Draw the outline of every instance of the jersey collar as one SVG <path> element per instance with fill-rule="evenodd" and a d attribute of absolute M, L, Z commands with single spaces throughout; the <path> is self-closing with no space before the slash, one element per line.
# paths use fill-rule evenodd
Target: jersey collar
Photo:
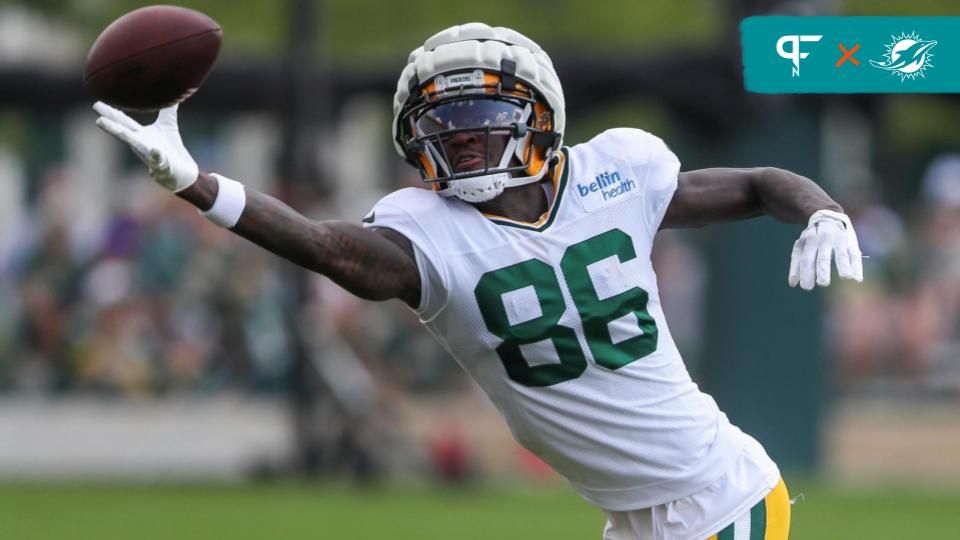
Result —
<path fill-rule="evenodd" d="M 484 217 L 496 224 L 511 227 L 535 231 L 542 231 L 548 228 L 554 221 L 558 212 L 568 180 L 569 160 L 568 149 L 564 146 L 558 155 L 560 162 L 553 175 L 554 194 L 548 210 L 535 222 L 529 222 L 513 220 L 505 217 L 492 214 L 483 213 Z"/>

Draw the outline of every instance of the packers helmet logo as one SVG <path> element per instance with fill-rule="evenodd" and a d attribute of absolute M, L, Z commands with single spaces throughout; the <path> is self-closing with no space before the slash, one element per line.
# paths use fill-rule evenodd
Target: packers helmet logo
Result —
<path fill-rule="evenodd" d="M 445 92 L 449 89 L 453 89 L 468 86 L 478 88 L 484 87 L 484 74 L 482 70 L 477 69 L 469 73 L 448 75 L 450 76 L 438 75 L 434 80 L 435 91 L 439 93 Z"/>

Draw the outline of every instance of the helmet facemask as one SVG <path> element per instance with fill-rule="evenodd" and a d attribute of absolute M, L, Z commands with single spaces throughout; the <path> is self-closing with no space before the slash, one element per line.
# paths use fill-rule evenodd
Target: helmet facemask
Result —
<path fill-rule="evenodd" d="M 552 112 L 544 99 L 509 74 L 509 61 L 505 61 L 507 71 L 485 72 L 479 69 L 437 76 L 430 82 L 411 89 L 410 97 L 399 118 L 398 141 L 405 150 L 407 160 L 418 168 L 424 181 L 432 184 L 441 196 L 454 196 L 471 203 L 487 201 L 499 195 L 506 188 L 534 182 L 542 179 L 559 142 L 559 136 L 552 131 Z"/>

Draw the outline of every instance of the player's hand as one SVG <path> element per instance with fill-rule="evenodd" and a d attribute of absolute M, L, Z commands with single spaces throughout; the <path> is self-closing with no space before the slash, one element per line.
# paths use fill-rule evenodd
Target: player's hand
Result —
<path fill-rule="evenodd" d="M 96 122 L 99 127 L 116 138 L 126 143 L 147 167 L 151 176 L 158 184 L 174 192 L 179 192 L 196 182 L 199 172 L 198 166 L 184 146 L 179 133 L 177 118 L 177 105 L 160 110 L 156 122 L 144 127 L 121 111 L 102 102 L 98 102 L 92 107 L 100 116 Z"/>
<path fill-rule="evenodd" d="M 831 260 L 835 260 L 839 277 L 849 279 L 853 279 L 859 282 L 863 281 L 862 256 L 855 231 L 848 217 L 844 214 L 828 210 L 820 210 L 811 215 L 808 225 L 794 245 L 792 252 L 788 280 L 789 286 L 794 287 L 798 284 L 805 290 L 812 290 L 815 285 L 828 286 L 831 280 Z"/>

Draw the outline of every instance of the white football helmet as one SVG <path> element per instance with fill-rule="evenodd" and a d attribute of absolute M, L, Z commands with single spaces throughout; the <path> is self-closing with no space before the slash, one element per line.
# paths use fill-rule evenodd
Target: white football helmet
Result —
<path fill-rule="evenodd" d="M 477 23 L 469 23 L 441 31 L 412 52 L 400 77 L 394 99 L 393 135 L 396 148 L 442 196 L 455 196 L 468 202 L 482 202 L 497 197 L 505 188 L 539 181 L 550 167 L 551 160 L 561 144 L 565 121 L 564 100 L 561 85 L 548 55 L 534 42 L 514 30 Z"/>

